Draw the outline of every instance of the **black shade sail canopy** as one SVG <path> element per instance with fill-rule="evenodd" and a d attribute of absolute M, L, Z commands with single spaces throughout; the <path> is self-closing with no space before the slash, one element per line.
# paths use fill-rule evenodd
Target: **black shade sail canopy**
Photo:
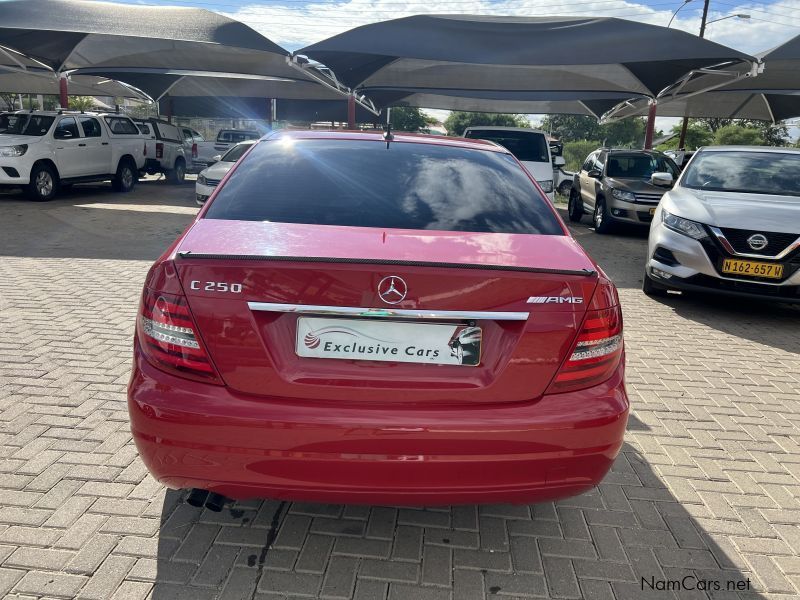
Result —
<path fill-rule="evenodd" d="M 264 97 L 330 97 L 340 92 L 325 89 L 313 77 L 287 63 L 288 52 L 243 23 L 207 10 L 183 7 L 126 5 L 82 0 L 11 0 L 0 4 L 0 58 L 4 47 L 15 50 L 58 72 L 105 77 L 123 81 L 143 90 L 156 99 L 169 92 L 179 93 L 179 86 L 188 79 L 245 78 L 260 82 Z M 189 95 L 238 95 L 236 82 L 225 85 L 220 79 L 206 82 L 206 91 L 198 92 L 199 83 Z"/>
<path fill-rule="evenodd" d="M 478 98 L 491 92 L 513 102 L 523 93 L 525 102 L 553 102 L 552 95 L 559 94 L 558 102 L 592 100 L 592 94 L 655 98 L 680 81 L 701 71 L 725 72 L 725 78 L 741 76 L 753 70 L 754 58 L 738 51 L 678 30 L 613 18 L 573 17 L 509 17 L 462 15 L 418 15 L 359 27 L 299 50 L 295 55 L 306 56 L 327 66 L 347 85 L 370 97 L 384 97 L 393 90 L 451 98 L 454 107 L 459 98 Z"/>
<path fill-rule="evenodd" d="M 775 123 L 786 119 L 800 116 L 800 35 L 778 47 L 757 55 L 763 61 L 764 71 L 755 78 L 747 77 L 710 91 L 698 93 L 709 86 L 711 82 L 707 76 L 697 78 L 660 100 L 657 110 L 659 116 L 706 118 L 736 118 L 769 121 Z M 623 118 L 627 116 L 647 114 L 647 105 L 643 102 L 630 102 L 615 112 L 615 117 Z"/>

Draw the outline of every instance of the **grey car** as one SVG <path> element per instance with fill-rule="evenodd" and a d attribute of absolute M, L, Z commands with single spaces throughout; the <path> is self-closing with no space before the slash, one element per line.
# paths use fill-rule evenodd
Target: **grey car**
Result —
<path fill-rule="evenodd" d="M 643 287 L 647 295 L 665 294 L 669 290 L 710 292 L 795 303 L 800 302 L 800 149 L 784 148 L 727 146 L 701 148 L 688 163 L 672 190 L 666 193 L 658 207 L 650 229 Z"/>
<path fill-rule="evenodd" d="M 574 177 L 569 199 L 568 210 L 570 221 L 579 222 L 585 213 L 591 214 L 596 233 L 610 233 L 616 224 L 622 222 L 640 225 L 649 225 L 659 201 L 681 172 L 678 166 L 663 153 L 650 150 L 618 149 L 601 148 L 591 153 Z"/>

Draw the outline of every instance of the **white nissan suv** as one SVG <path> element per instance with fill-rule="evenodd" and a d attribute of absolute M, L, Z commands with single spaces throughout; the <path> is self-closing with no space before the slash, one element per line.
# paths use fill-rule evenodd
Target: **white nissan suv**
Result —
<path fill-rule="evenodd" d="M 670 290 L 709 292 L 795 303 L 800 302 L 800 150 L 791 148 L 726 146 L 702 148 L 694 154 L 672 189 L 661 199 L 651 224 L 643 288 L 647 295 L 663 294 Z"/>
<path fill-rule="evenodd" d="M 144 139 L 135 124 L 125 115 L 59 111 L 20 111 L 0 114 L 0 187 L 22 187 L 31 199 L 38 201 L 52 200 L 62 185 L 86 182 L 111 180 L 115 191 L 127 192 L 133 189 L 138 179 L 138 171 L 144 167 L 145 157 Z"/>

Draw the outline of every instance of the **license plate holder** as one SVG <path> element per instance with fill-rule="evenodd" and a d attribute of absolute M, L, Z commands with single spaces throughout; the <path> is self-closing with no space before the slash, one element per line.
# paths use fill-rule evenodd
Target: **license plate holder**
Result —
<path fill-rule="evenodd" d="M 749 277 L 756 277 L 774 279 L 782 279 L 784 271 L 784 266 L 783 264 L 737 259 L 729 259 L 727 258 L 722 260 L 721 270 L 722 274 Z"/>
<path fill-rule="evenodd" d="M 297 317 L 295 353 L 302 358 L 326 358 L 333 359 L 415 363 L 441 365 L 476 366 L 480 364 L 482 341 L 482 329 L 478 326 L 459 324 L 406 322 L 369 319 L 347 319 L 312 317 Z"/>

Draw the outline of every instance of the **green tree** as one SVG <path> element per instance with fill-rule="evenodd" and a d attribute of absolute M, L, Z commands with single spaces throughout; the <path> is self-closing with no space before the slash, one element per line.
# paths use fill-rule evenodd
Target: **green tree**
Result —
<path fill-rule="evenodd" d="M 596 141 L 584 140 L 564 142 L 564 147 L 563 156 L 565 160 L 565 169 L 569 171 L 575 171 L 579 170 L 581 166 L 586 159 L 588 155 L 599 147 L 600 143 Z"/>
<path fill-rule="evenodd" d="M 785 125 L 781 124 L 774 124 L 768 121 L 764 121 L 748 119 L 701 118 L 692 120 L 706 127 L 715 135 L 721 128 L 733 125 L 759 130 L 764 145 L 777 146 L 781 146 L 786 145 L 789 141 L 788 131 Z"/>
<path fill-rule="evenodd" d="M 390 121 L 393 130 L 409 132 L 418 132 L 434 122 L 436 120 L 425 115 L 419 108 L 411 107 L 392 107 L 390 114 Z"/>
<path fill-rule="evenodd" d="M 69 96 L 69 108 L 72 110 L 81 110 L 85 111 L 92 110 L 95 106 L 96 102 L 94 97 L 89 96 Z"/>
<path fill-rule="evenodd" d="M 505 114 L 472 112 L 452 111 L 444 122 L 444 126 L 450 136 L 461 136 L 466 128 L 476 126 L 500 126 L 523 127 L 529 127 L 530 123 L 524 116 L 515 114 Z"/>
<path fill-rule="evenodd" d="M 714 144 L 714 134 L 706 127 L 698 123 L 690 121 L 686 134 L 684 145 L 685 150 L 695 150 L 702 146 Z M 682 126 L 679 124 L 672 128 L 671 133 L 676 134 L 673 138 L 662 144 L 657 148 L 661 150 L 677 149 L 680 141 L 679 135 Z"/>
<path fill-rule="evenodd" d="M 757 128 L 746 127 L 739 125 L 731 124 L 720 127 L 716 132 L 714 142 L 718 145 L 765 145 L 766 143 L 761 132 Z"/>
<path fill-rule="evenodd" d="M 566 115 L 557 114 L 545 116 L 542 122 L 541 129 L 547 132 L 552 132 L 553 136 L 564 142 L 583 140 L 599 140 L 609 146 L 627 146 L 640 147 L 644 141 L 646 120 L 642 118 L 630 118 L 617 121 L 611 123 L 601 124 L 593 117 L 581 115 Z"/>

